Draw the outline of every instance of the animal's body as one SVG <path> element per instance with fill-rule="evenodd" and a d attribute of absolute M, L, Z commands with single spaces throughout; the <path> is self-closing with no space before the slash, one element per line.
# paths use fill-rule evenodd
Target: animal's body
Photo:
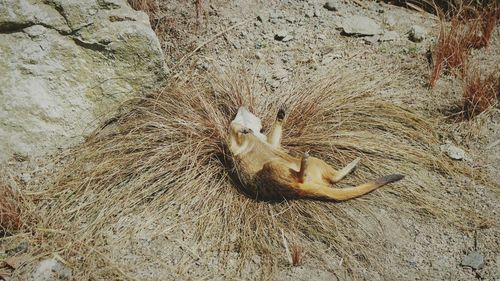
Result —
<path fill-rule="evenodd" d="M 262 127 L 260 119 L 248 111 L 245 107 L 241 107 L 235 119 L 231 122 L 228 142 L 229 148 L 233 156 L 239 179 L 245 192 L 261 200 L 276 200 L 306 198 L 341 201 L 355 198 L 370 192 L 383 185 L 400 180 L 404 176 L 395 174 L 386 176 L 370 182 L 354 187 L 338 189 L 330 186 L 339 181 L 354 169 L 360 158 L 358 158 L 342 169 L 337 171 L 321 159 L 311 157 L 306 153 L 300 158 L 293 157 L 280 147 L 283 123 L 285 115 L 284 109 L 278 112 L 276 120 L 268 137 L 261 132 Z"/>

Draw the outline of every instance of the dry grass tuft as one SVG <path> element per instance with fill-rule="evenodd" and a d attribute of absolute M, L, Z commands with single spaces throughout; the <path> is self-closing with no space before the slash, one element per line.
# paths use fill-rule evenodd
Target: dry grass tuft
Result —
<path fill-rule="evenodd" d="M 436 6 L 440 20 L 440 30 L 437 41 L 432 50 L 432 60 L 433 64 L 429 81 L 430 87 L 433 88 L 436 82 L 443 71 L 451 71 L 457 68 L 462 77 L 466 76 L 466 70 L 469 53 L 472 48 L 479 49 L 488 46 L 489 41 L 500 16 L 500 7 L 496 2 L 492 2 L 483 6 L 479 5 L 465 4 L 455 7 L 446 13 L 446 14 Z M 448 23 L 446 19 L 453 15 Z"/>
<path fill-rule="evenodd" d="M 159 6 L 156 0 L 128 0 L 129 5 L 134 9 L 139 11 L 143 11 L 147 13 L 149 15 L 150 19 L 154 17 L 159 11 Z"/>
<path fill-rule="evenodd" d="M 493 106 L 498 104 L 500 93 L 500 77 L 496 72 L 483 79 L 478 71 L 469 71 L 468 76 L 464 84 L 462 110 L 464 117 L 468 119 L 481 113 Z"/>
<path fill-rule="evenodd" d="M 384 231 L 379 222 L 379 215 L 396 214 L 419 221 L 456 222 L 467 225 L 475 212 L 463 213 L 460 206 L 449 203 L 444 191 L 436 188 L 436 181 L 444 181 L 469 172 L 464 167 L 439 156 L 438 141 L 432 122 L 399 106 L 387 102 L 377 93 L 391 91 L 395 79 L 380 80 L 372 79 L 376 72 L 340 69 L 336 73 L 287 91 L 271 94 L 264 92 L 250 79 L 241 73 L 216 75 L 204 81 L 200 78 L 170 82 L 160 91 L 130 101 L 122 106 L 120 111 L 82 145 L 69 153 L 70 162 L 61 170 L 57 180 L 44 191 L 48 199 L 38 203 L 37 210 L 43 219 L 38 228 L 55 230 L 39 252 L 56 250 L 75 270 L 75 278 L 96 279 L 103 276 L 121 278 L 136 274 L 128 265 L 120 266 L 117 255 L 108 254 L 118 247 L 111 241 L 127 242 L 138 232 L 149 231 L 147 237 L 189 238 L 189 255 L 196 258 L 216 256 L 220 266 L 210 267 L 211 272 L 223 272 L 226 277 L 240 274 L 240 270 L 253 255 L 262 257 L 262 276 L 266 276 L 291 257 L 283 250 L 283 240 L 292 241 L 307 248 L 308 258 L 326 262 L 324 253 L 342 258 L 344 270 L 353 275 L 365 275 L 367 268 L 388 277 L 384 259 L 378 253 L 384 252 Z M 407 175 L 404 181 L 381 189 L 359 199 L 341 203 L 301 200 L 270 203 L 254 201 L 238 192 L 229 175 L 231 163 L 226 141 L 229 123 L 241 105 L 246 105 L 262 119 L 267 131 L 279 107 L 284 104 L 288 110 L 288 118 L 284 130 L 283 145 L 295 156 L 307 151 L 339 168 L 358 156 L 363 158 L 361 166 L 342 184 L 351 185 L 367 181 L 389 173 L 401 173 Z M 150 250 L 147 258 L 161 261 L 164 257 Z M 301 252 L 297 247 L 292 255 L 299 264 Z M 236 259 L 238 267 L 226 268 L 227 261 Z"/>
<path fill-rule="evenodd" d="M 291 256 L 292 254 L 292 266 L 298 266 L 302 264 L 302 248 L 298 245 L 293 245 L 291 251 L 292 251 Z"/>
<path fill-rule="evenodd" d="M 20 195 L 8 182 L 6 175 L 1 174 L 0 177 L 0 238 L 7 235 L 14 233 L 22 227 L 21 210 L 21 200 Z"/>

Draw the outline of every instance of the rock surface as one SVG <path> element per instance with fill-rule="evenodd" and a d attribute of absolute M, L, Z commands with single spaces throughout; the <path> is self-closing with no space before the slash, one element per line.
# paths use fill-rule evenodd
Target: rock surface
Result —
<path fill-rule="evenodd" d="M 364 16 L 354 15 L 356 16 L 350 16 L 343 20 L 342 25 L 343 32 L 348 35 L 369 36 L 377 35 L 383 32 L 380 27 L 374 20 Z"/>
<path fill-rule="evenodd" d="M 32 274 L 27 280 L 32 281 L 39 281 L 62 280 L 70 280 L 72 276 L 72 270 L 53 258 L 47 259 L 41 261 L 38 265 L 36 269 Z"/>
<path fill-rule="evenodd" d="M 464 150 L 455 146 L 451 144 L 448 143 L 446 144 L 441 145 L 441 151 L 445 152 L 451 159 L 456 160 L 462 160 L 471 161 L 471 160 L 467 155 Z"/>
<path fill-rule="evenodd" d="M 151 28 L 146 14 L 134 10 L 123 0 L 46 0 L 16 0 L 0 2 L 0 86 L 0 161 L 7 159 L 14 154 L 27 155 L 39 155 L 80 141 L 92 129 L 92 124 L 117 103 L 133 93 L 154 85 L 163 74 L 163 56 L 160 44 Z"/>
<path fill-rule="evenodd" d="M 418 25 L 413 25 L 410 29 L 408 33 L 408 39 L 412 41 L 418 43 L 418 42 L 422 42 L 425 38 L 427 34 L 427 33 L 426 29 Z"/>
<path fill-rule="evenodd" d="M 484 267 L 484 257 L 477 251 L 475 251 L 465 256 L 461 263 L 462 266 L 465 266 L 470 267 L 476 270 L 480 269 Z"/>

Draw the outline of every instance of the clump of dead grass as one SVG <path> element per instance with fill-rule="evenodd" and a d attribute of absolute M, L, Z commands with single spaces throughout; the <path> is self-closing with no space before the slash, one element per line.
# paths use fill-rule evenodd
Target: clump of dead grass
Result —
<path fill-rule="evenodd" d="M 151 18 L 155 16 L 159 11 L 159 6 L 156 0 L 128 0 L 129 5 L 134 9 L 139 11 L 143 11 L 147 13 L 150 17 Z"/>
<path fill-rule="evenodd" d="M 437 13 L 440 18 L 440 31 L 436 42 L 431 50 L 432 56 L 432 67 L 429 80 L 430 87 L 433 88 L 443 71 L 450 72 L 457 70 L 462 77 L 466 76 L 467 64 L 471 49 L 479 49 L 488 46 L 489 41 L 500 16 L 500 6 L 495 2 L 482 5 L 464 4 L 457 6 L 445 13 L 436 6 Z"/>
<path fill-rule="evenodd" d="M 485 111 L 489 108 L 498 104 L 500 93 L 500 76 L 496 73 L 492 73 L 486 77 L 481 77 L 481 73 L 477 70 L 470 70 L 465 82 L 463 92 L 463 97 L 462 112 L 465 118 L 468 119 Z"/>
<path fill-rule="evenodd" d="M 0 177 L 0 238 L 7 235 L 14 233 L 22 227 L 20 194 L 9 184 L 5 175 L 1 174 Z"/>
<path fill-rule="evenodd" d="M 395 80 L 372 80 L 373 73 L 342 69 L 336 73 L 287 91 L 271 94 L 264 91 L 249 77 L 242 74 L 217 75 L 205 80 L 201 78 L 170 82 L 159 91 L 128 102 L 81 146 L 74 149 L 67 156 L 70 160 L 53 183 L 44 192 L 49 200 L 41 201 L 37 207 L 42 220 L 37 227 L 52 230 L 39 252 L 56 250 L 75 270 L 75 277 L 95 279 L 102 276 L 129 277 L 133 273 L 122 267 L 106 253 L 112 252 L 111 240 L 126 241 L 136 232 L 150 229 L 149 236 L 158 238 L 182 228 L 183 235 L 191 238 L 190 254 L 196 256 L 216 255 L 220 266 L 211 270 L 224 272 L 224 276 L 237 275 L 252 255 L 262 256 L 262 271 L 267 275 L 275 271 L 280 263 L 290 258 L 283 249 L 283 240 L 292 241 L 307 248 L 309 258 L 323 261 L 325 252 L 342 258 L 344 270 L 353 275 L 362 276 L 368 268 L 386 277 L 385 261 L 377 254 L 384 251 L 383 243 L 373 241 L 384 241 L 384 230 L 380 227 L 376 213 L 381 210 L 420 220 L 434 219 L 466 225 L 470 222 L 459 207 L 448 203 L 443 191 L 436 188 L 436 181 L 452 178 L 456 173 L 465 175 L 469 172 L 465 167 L 439 157 L 438 141 L 432 122 L 399 106 L 387 102 L 376 93 L 390 90 Z M 353 185 L 391 173 L 403 173 L 407 177 L 400 183 L 385 187 L 359 199 L 341 203 L 301 200 L 270 203 L 254 201 L 239 192 L 230 177 L 231 163 L 226 141 L 229 123 L 242 104 L 261 117 L 267 131 L 278 108 L 284 105 L 289 109 L 282 143 L 291 154 L 298 155 L 306 151 L 340 168 L 358 156 L 363 158 L 361 166 L 344 184 Z M 233 257 L 230 253 L 237 253 L 237 268 L 228 269 L 225 265 Z M 143 217 L 124 228 L 119 224 L 129 217 Z M 301 252 L 296 249 L 293 254 L 297 263 Z"/>

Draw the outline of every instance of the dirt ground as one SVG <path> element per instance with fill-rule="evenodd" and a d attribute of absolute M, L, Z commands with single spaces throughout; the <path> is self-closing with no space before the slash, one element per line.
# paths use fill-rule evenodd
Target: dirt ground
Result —
<path fill-rule="evenodd" d="M 379 2 L 365 1 L 332 1 L 337 11 L 324 8 L 325 1 L 286 0 L 282 1 L 213 1 L 202 1 L 202 17 L 198 18 L 192 1 L 170 1 L 160 4 L 160 14 L 164 15 L 167 28 L 162 42 L 170 75 L 182 76 L 194 73 L 202 75 L 213 68 L 228 69 L 235 65 L 245 68 L 264 86 L 269 94 L 289 87 L 297 80 L 307 80 L 338 66 L 354 69 L 377 68 L 398 71 L 400 91 L 383 93 L 380 98 L 405 106 L 434 119 L 439 124 L 441 141 L 462 148 L 467 154 L 466 164 L 475 169 L 485 171 L 491 182 L 496 183 L 493 190 L 464 176 L 460 186 L 449 185 L 447 181 L 435 182 L 449 197 L 492 217 L 498 216 L 500 209 L 498 194 L 500 178 L 500 111 L 494 109 L 470 121 L 458 122 L 449 117 L 449 111 L 459 103 L 461 84 L 453 76 L 443 76 L 433 91 L 427 87 L 430 68 L 425 55 L 437 35 L 439 22 L 434 15 Z M 369 215 L 357 214 L 363 225 L 384 232 L 386 240 L 371 243 L 383 243 L 385 251 L 378 254 L 387 261 L 384 275 L 372 268 L 356 268 L 363 280 L 500 280 L 500 233 L 496 222 L 485 228 L 464 229 L 431 221 L 417 220 L 381 209 Z M 205 254 L 203 242 L 193 245 L 195 238 L 188 235 L 189 224 L 180 224 L 174 217 L 164 221 L 148 223 L 148 227 L 131 233 L 128 240 L 116 240 L 111 232 L 106 238 L 111 249 L 108 256 L 112 263 L 127 270 L 123 278 L 146 280 L 250 280 L 262 279 L 283 280 L 353 280 L 340 256 L 326 249 L 322 260 L 309 258 L 305 248 L 301 266 L 291 266 L 286 262 L 276 265 L 275 276 L 262 276 L 259 270 L 265 261 L 255 255 L 237 276 L 223 274 L 236 268 L 237 252 L 231 253 L 235 257 L 224 262 L 215 255 Z M 395 31 L 395 40 L 380 42 L 369 42 L 369 38 L 343 35 L 340 29 L 343 20 L 354 15 L 361 15 L 371 18 L 386 31 Z M 483 68 L 498 71 L 500 60 L 500 30 L 496 28 L 489 48 L 473 51 L 474 60 Z M 36 175 L 45 173 L 35 170 L 44 159 L 30 161 L 11 161 L 10 165 L 15 168 L 19 177 L 27 182 L 39 180 Z M 147 217 L 123 217 L 112 227 L 118 232 L 127 225 L 142 226 Z M 484 260 L 484 266 L 476 269 L 462 265 L 464 258 L 476 250 Z M 415 24 L 428 31 L 423 41 L 416 43 L 408 39 L 408 33 Z M 36 280 L 36 266 L 27 268 L 22 278 Z M 172 230 L 168 233 L 158 234 L 159 225 Z M 58 275 L 55 279 L 73 279 L 70 272 L 68 276 Z M 189 54 L 198 47 L 199 51 Z M 179 213 L 184 212 L 179 205 Z"/>

